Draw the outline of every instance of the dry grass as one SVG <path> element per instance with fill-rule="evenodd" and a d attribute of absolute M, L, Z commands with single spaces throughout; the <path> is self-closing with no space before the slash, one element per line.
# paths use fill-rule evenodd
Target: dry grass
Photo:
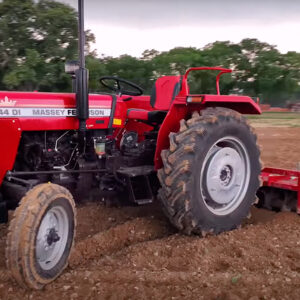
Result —
<path fill-rule="evenodd" d="M 249 115 L 247 116 L 250 121 L 251 124 L 255 127 L 300 127 L 300 113 L 280 112 L 266 112 L 260 115 Z"/>

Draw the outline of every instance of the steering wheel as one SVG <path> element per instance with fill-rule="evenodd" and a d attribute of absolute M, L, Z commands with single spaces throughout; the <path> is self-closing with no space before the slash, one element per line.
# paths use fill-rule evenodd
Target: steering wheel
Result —
<path fill-rule="evenodd" d="M 139 86 L 131 82 L 121 78 L 113 76 L 104 76 L 99 79 L 99 80 L 102 85 L 107 88 L 119 94 L 123 94 L 133 96 L 139 96 L 143 94 L 143 89 Z M 122 84 L 129 87 L 133 89 L 134 90 L 129 90 L 125 88 L 122 87 Z M 113 83 L 114 84 L 110 85 L 105 82 L 106 81 L 109 80 L 113 81 Z"/>

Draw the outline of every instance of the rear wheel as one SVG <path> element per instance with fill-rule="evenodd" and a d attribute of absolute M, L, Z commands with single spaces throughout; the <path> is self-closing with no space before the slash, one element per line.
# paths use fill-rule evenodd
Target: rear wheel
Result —
<path fill-rule="evenodd" d="M 195 233 L 204 235 L 208 233 L 218 233 L 236 228 L 249 213 L 250 207 L 254 203 L 256 192 L 259 186 L 260 163 L 259 152 L 256 142 L 256 137 L 243 116 L 233 110 L 222 108 L 209 108 L 202 111 L 200 116 L 198 112 L 193 113 L 192 118 L 187 121 L 182 120 L 179 132 L 170 134 L 170 149 L 162 151 L 162 157 L 164 166 L 158 173 L 161 184 L 159 195 L 165 211 L 171 222 L 180 230 L 188 234 Z"/>
<path fill-rule="evenodd" d="M 7 239 L 6 256 L 7 266 L 15 280 L 22 286 L 35 289 L 39 289 L 59 276 L 67 265 L 68 259 L 73 242 L 75 227 L 75 205 L 72 196 L 67 189 L 55 184 L 42 184 L 33 188 L 24 196 L 15 212 L 9 227 L 9 231 Z"/>

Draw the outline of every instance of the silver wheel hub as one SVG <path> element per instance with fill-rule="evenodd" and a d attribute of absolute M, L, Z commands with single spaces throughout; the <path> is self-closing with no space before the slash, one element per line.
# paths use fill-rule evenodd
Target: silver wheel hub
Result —
<path fill-rule="evenodd" d="M 68 237 L 69 228 L 68 217 L 66 212 L 64 208 L 60 206 L 57 206 L 52 208 L 46 213 L 41 221 L 36 239 L 36 247 L 35 252 L 37 260 L 41 268 L 45 270 L 48 270 L 52 268 L 58 263 L 64 252 L 67 243 Z"/>
<path fill-rule="evenodd" d="M 230 202 L 234 197 L 238 188 L 240 187 L 243 181 L 244 171 L 244 167 L 241 158 L 236 150 L 226 147 L 219 150 L 213 155 L 208 163 L 206 182 L 208 194 L 213 201 L 219 204 L 226 204 Z"/>
<path fill-rule="evenodd" d="M 200 190 L 206 206 L 207 206 L 210 211 L 217 215 L 227 215 L 236 209 L 243 200 L 248 188 L 250 177 L 250 164 L 248 152 L 241 141 L 234 137 L 229 136 L 221 139 L 212 145 L 205 158 L 201 169 L 200 182 Z"/>

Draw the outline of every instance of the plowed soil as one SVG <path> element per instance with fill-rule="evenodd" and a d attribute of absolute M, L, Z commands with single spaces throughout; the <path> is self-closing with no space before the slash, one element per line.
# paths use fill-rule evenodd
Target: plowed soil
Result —
<path fill-rule="evenodd" d="M 187 237 L 178 233 L 169 224 L 161 212 L 158 204 L 140 207 L 109 208 L 100 203 L 92 203 L 78 207 L 78 223 L 76 244 L 70 260 L 70 265 L 61 277 L 41 291 L 25 291 L 11 280 L 5 266 L 4 256 L 6 225 L 0 225 L 0 299 L 211 299 L 300 299 L 300 217 L 294 213 L 277 213 L 253 208 L 252 217 L 246 221 L 242 228 L 215 236 L 200 238 L 196 236 Z M 265 165 L 280 167 L 295 168 L 300 158 L 300 128 L 283 128 L 256 128 L 262 150 L 262 159 Z"/>

